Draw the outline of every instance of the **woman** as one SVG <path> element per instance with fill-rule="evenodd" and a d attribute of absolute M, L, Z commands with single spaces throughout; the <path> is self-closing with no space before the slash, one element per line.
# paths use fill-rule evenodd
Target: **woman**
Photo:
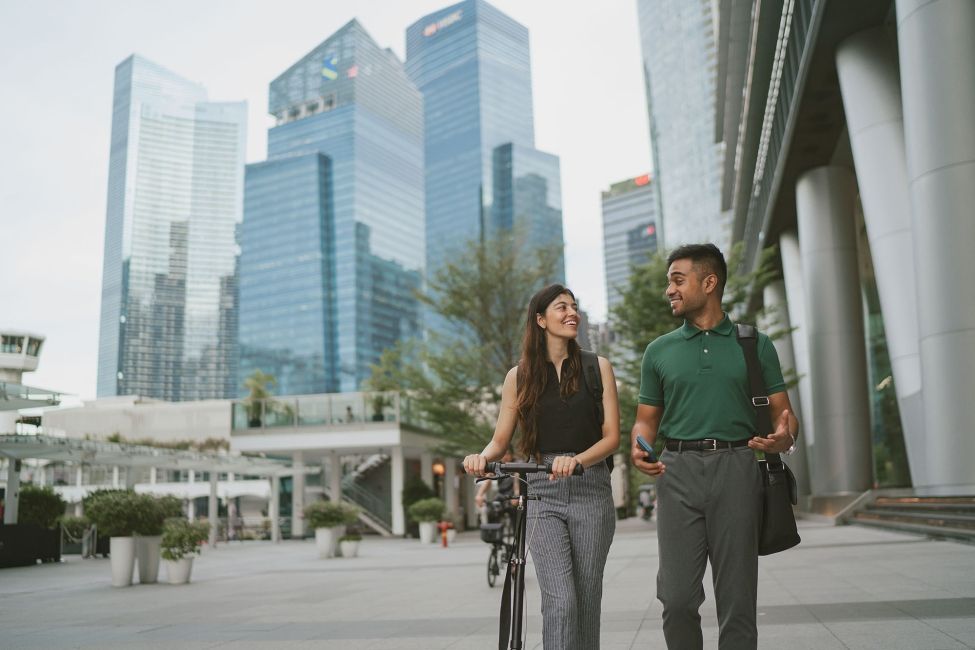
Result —
<path fill-rule="evenodd" d="M 508 372 L 503 383 L 500 413 L 494 435 L 482 452 L 464 458 L 465 472 L 483 477 L 487 463 L 501 459 L 511 440 L 517 424 L 520 431 L 519 448 L 521 455 L 552 465 L 552 475 L 528 474 L 529 492 L 541 497 L 529 506 L 528 532 L 532 557 L 541 591 L 544 647 L 554 650 L 599 648 L 603 569 L 615 529 L 615 514 L 608 467 L 605 461 L 619 446 L 619 406 L 612 365 L 603 357 L 598 358 L 602 382 L 604 421 L 600 426 L 597 405 L 583 378 L 580 348 L 576 341 L 580 319 L 574 295 L 565 286 L 554 284 L 536 293 L 529 303 L 520 363 Z M 586 468 L 582 476 L 571 476 L 579 463 Z"/>

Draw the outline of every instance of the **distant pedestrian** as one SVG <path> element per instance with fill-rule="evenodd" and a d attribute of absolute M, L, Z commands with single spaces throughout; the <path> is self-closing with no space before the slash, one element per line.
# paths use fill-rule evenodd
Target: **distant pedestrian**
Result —
<path fill-rule="evenodd" d="M 667 296 L 673 315 L 684 318 L 683 326 L 650 342 L 643 359 L 639 403 L 632 433 L 632 461 L 639 470 L 656 478 L 658 558 L 657 598 L 663 603 L 663 632 L 670 650 L 697 650 L 703 646 L 699 609 L 705 598 L 702 581 L 709 558 L 712 566 L 721 650 L 750 650 L 757 647 L 756 617 L 759 519 L 763 487 L 760 469 L 752 450 L 790 454 L 798 432 L 775 349 L 766 335 L 758 334 L 758 351 L 775 429 L 768 437 L 756 436 L 757 424 L 752 403 L 744 355 L 729 317 L 722 311 L 721 299 L 727 277 L 726 261 L 718 248 L 711 244 L 682 246 L 669 255 Z M 651 463 L 635 441 L 638 435 L 652 443 L 659 434 L 667 440 L 659 462 Z"/>
<path fill-rule="evenodd" d="M 481 453 L 464 458 L 465 471 L 482 477 L 488 462 L 500 459 L 510 444 L 516 425 L 520 429 L 519 452 L 525 457 L 552 464 L 552 475 L 528 474 L 529 492 L 542 497 L 529 506 L 530 548 L 541 593 L 544 648 L 554 650 L 595 650 L 599 648 L 603 570 L 615 529 L 615 515 L 609 470 L 605 461 L 619 446 L 619 407 L 612 365 L 603 357 L 597 359 L 603 389 L 602 402 L 605 417 L 600 425 L 596 400 L 584 381 L 581 349 L 576 341 L 580 319 L 574 294 L 562 285 L 554 284 L 534 294 L 529 304 L 519 364 L 508 372 L 503 383 L 500 412 L 493 437 Z M 587 469 L 580 477 L 571 475 L 579 463 Z"/>

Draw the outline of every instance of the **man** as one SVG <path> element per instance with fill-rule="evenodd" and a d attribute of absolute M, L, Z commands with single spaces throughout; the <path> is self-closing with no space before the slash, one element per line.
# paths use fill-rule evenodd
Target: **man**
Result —
<path fill-rule="evenodd" d="M 758 351 L 770 405 L 774 432 L 757 431 L 743 351 L 738 343 L 734 324 L 722 310 L 721 300 L 728 272 L 723 255 L 713 244 L 680 246 L 669 257 L 667 296 L 673 314 L 684 319 L 682 326 L 650 343 L 644 355 L 638 409 L 632 433 L 632 460 L 637 469 L 657 479 L 657 525 L 660 565 L 657 578 L 657 595 L 663 606 L 663 631 L 669 649 L 691 650 L 703 647 L 699 609 L 704 600 L 703 578 L 707 561 L 711 561 L 719 627 L 720 650 L 754 649 L 757 645 L 756 617 L 758 548 L 762 478 L 753 450 L 788 454 L 793 448 L 799 425 L 793 414 L 775 349 L 766 335 L 758 334 Z M 638 435 L 653 443 L 659 433 L 667 440 L 659 461 L 653 464 L 635 442 Z"/>

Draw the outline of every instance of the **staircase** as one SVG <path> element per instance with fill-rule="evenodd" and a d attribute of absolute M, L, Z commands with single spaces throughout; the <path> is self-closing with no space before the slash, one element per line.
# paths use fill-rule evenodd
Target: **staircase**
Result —
<path fill-rule="evenodd" d="M 975 496 L 878 496 L 871 502 L 854 512 L 848 521 L 853 523 L 926 535 L 937 538 L 951 539 L 975 543 Z"/>
<path fill-rule="evenodd" d="M 359 520 L 374 531 L 385 537 L 392 536 L 392 521 L 391 500 L 387 490 L 378 490 L 370 485 L 369 476 L 371 472 L 388 467 L 389 456 L 376 454 L 369 457 L 357 465 L 355 469 L 344 476 L 341 482 L 341 501 L 357 506 L 360 510 Z M 329 488 L 324 486 L 323 492 L 330 497 Z"/>

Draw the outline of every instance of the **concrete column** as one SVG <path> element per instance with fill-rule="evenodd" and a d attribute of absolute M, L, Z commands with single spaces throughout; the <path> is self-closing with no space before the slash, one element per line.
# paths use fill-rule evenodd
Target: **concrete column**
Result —
<path fill-rule="evenodd" d="M 764 291 L 764 306 L 768 309 L 773 309 L 778 320 L 778 327 L 788 330 L 792 327 L 789 320 L 785 283 L 780 280 L 768 284 Z M 795 474 L 799 495 L 808 495 L 810 491 L 810 485 L 805 442 L 803 433 L 800 429 L 795 452 L 787 458 L 788 464 Z M 783 336 L 773 342 L 779 357 L 781 367 L 784 371 L 788 369 L 797 369 L 791 336 Z M 801 399 L 796 386 L 787 391 L 794 414 L 802 424 L 803 418 L 803 412 Z M 763 325 L 763 329 L 767 332 L 769 328 Z"/>
<path fill-rule="evenodd" d="M 269 516 L 271 523 L 271 534 L 272 542 L 277 543 L 281 542 L 280 515 L 280 477 L 276 475 L 272 475 L 269 479 L 271 483 L 271 498 L 269 506 Z"/>
<path fill-rule="evenodd" d="M 130 465 L 125 468 L 125 484 L 127 489 L 134 489 L 136 482 L 136 474 L 137 476 L 136 468 Z"/>
<path fill-rule="evenodd" d="M 119 467 L 117 466 L 113 466 L 112 471 L 112 488 L 119 488 L 120 484 Z"/>
<path fill-rule="evenodd" d="M 795 231 L 788 231 L 781 235 L 779 244 L 786 292 L 789 322 L 792 329 L 791 337 L 796 370 L 799 376 L 798 391 L 800 403 L 802 407 L 801 434 L 808 452 L 807 462 L 810 472 L 814 472 L 812 448 L 815 442 L 814 423 L 811 414 L 812 405 L 811 384 L 809 372 L 808 324 L 805 312 L 805 293 L 800 250 L 798 239 Z"/>
<path fill-rule="evenodd" d="M 305 529 L 303 515 L 303 510 L 305 503 L 305 476 L 304 471 L 305 467 L 302 452 L 294 452 L 293 457 L 293 469 L 294 471 L 292 485 L 292 519 L 291 523 L 292 539 L 299 539 L 304 537 Z"/>
<path fill-rule="evenodd" d="M 931 485 L 975 484 L 975 431 L 971 424 L 971 405 L 975 383 L 975 285 L 970 280 L 975 274 L 975 211 L 975 37 L 975 3 L 970 0 L 897 0 L 896 5 L 907 171 L 910 187 L 917 268 L 919 346 L 924 397 L 924 434 L 927 456 L 926 481 Z"/>
<path fill-rule="evenodd" d="M 149 482 L 153 485 L 157 483 L 157 468 L 155 467 L 151 467 L 150 470 Z"/>
<path fill-rule="evenodd" d="M 208 516 L 210 528 L 209 537 L 209 546 L 213 549 L 216 545 L 219 525 L 218 516 L 218 500 L 217 493 L 218 479 L 219 473 L 215 470 L 211 469 L 209 473 L 209 487 L 210 489 L 208 501 Z"/>
<path fill-rule="evenodd" d="M 195 498 L 191 497 L 188 501 L 187 514 L 188 519 L 192 521 L 196 519 Z M 188 470 L 188 483 L 192 484 L 195 483 L 195 470 Z"/>
<path fill-rule="evenodd" d="M 337 453 L 331 452 L 328 457 L 329 467 L 328 473 L 329 481 L 329 488 L 331 500 L 337 502 L 341 501 L 341 491 L 342 471 L 341 460 Z"/>
<path fill-rule="evenodd" d="M 448 515 L 457 523 L 457 516 L 459 513 L 458 488 L 457 466 L 456 459 L 452 458 L 444 458 L 443 463 L 445 468 L 444 477 L 444 498 Z"/>
<path fill-rule="evenodd" d="M 405 480 L 405 464 L 402 446 L 394 446 L 391 450 L 390 466 L 391 474 L 391 499 L 392 521 L 392 534 L 401 536 L 406 534 L 406 525 L 402 497 Z"/>
<path fill-rule="evenodd" d="M 432 468 L 433 458 L 432 453 L 428 451 L 422 451 L 420 455 L 420 472 L 422 481 L 432 488 L 434 487 L 433 472 Z"/>
<path fill-rule="evenodd" d="M 816 433 L 814 473 L 811 484 L 814 495 L 845 494 L 863 491 L 872 485 L 872 467 L 865 345 L 854 223 L 856 188 L 853 172 L 845 167 L 827 166 L 813 169 L 800 176 L 796 189 L 797 212 L 805 287 L 812 401 L 811 411 Z"/>
<path fill-rule="evenodd" d="M 927 485 L 920 358 L 919 353 L 916 277 L 909 185 L 907 178 L 899 72 L 896 49 L 891 33 L 885 28 L 877 28 L 854 35 L 840 44 L 836 56 L 837 66 L 864 216 L 875 272 L 889 354 L 912 478 L 914 485 Z"/>
<path fill-rule="evenodd" d="M 76 485 L 79 487 L 83 485 L 83 467 L 80 463 L 76 468 Z M 77 517 L 83 516 L 84 512 L 83 499 L 81 499 L 74 505 L 74 515 Z"/>
<path fill-rule="evenodd" d="M 4 504 L 4 524 L 16 524 L 18 518 L 20 487 L 20 481 L 21 461 L 13 458 L 7 458 L 7 475 Z"/>

